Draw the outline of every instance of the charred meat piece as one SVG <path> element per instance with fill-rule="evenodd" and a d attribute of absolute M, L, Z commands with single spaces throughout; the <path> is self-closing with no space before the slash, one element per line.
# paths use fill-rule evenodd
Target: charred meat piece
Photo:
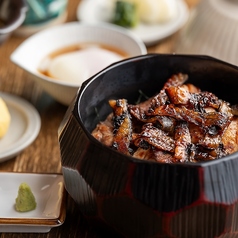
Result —
<path fill-rule="evenodd" d="M 133 157 L 143 160 L 151 161 L 155 161 L 161 163 L 173 163 L 173 159 L 174 159 L 171 153 L 152 147 L 148 149 L 144 149 L 139 147 L 135 152 L 133 155 Z"/>
<path fill-rule="evenodd" d="M 150 149 L 152 148 L 144 149 L 140 147 L 134 152 L 133 156 L 139 159 L 144 160 L 154 160 L 154 155 L 152 150 Z"/>
<path fill-rule="evenodd" d="M 219 109 L 221 102 L 215 95 L 209 92 L 201 92 L 199 93 L 195 93 L 191 94 L 191 96 L 188 105 L 189 103 L 189 108 L 193 109 L 196 111 L 200 112 L 204 112 L 205 110 L 205 108 L 210 107 L 215 109 Z"/>
<path fill-rule="evenodd" d="M 170 77 L 166 82 L 163 87 L 163 89 L 164 89 L 168 88 L 172 86 L 180 86 L 184 84 L 188 79 L 188 75 L 187 74 L 177 73 L 179 74 L 175 74 Z"/>
<path fill-rule="evenodd" d="M 208 134 L 205 134 L 204 138 L 198 142 L 198 146 L 199 145 L 210 150 L 213 150 L 218 148 L 222 142 L 221 141 L 221 135 L 218 134 L 218 135 L 213 136 L 207 133 Z"/>
<path fill-rule="evenodd" d="M 150 106 L 151 106 L 151 102 L 153 98 L 150 98 L 146 100 L 146 101 L 138 103 L 138 104 L 135 105 L 138 107 L 139 107 L 141 111 L 145 111 L 149 110 Z"/>
<path fill-rule="evenodd" d="M 227 154 L 230 154 L 235 152 L 238 151 L 238 119 L 236 116 L 231 122 L 227 128 L 225 130 L 222 136 L 222 142 L 224 146 L 224 148 Z"/>
<path fill-rule="evenodd" d="M 165 151 L 174 152 L 175 147 L 175 143 L 173 139 L 170 137 L 163 131 L 155 127 L 150 123 L 148 123 L 143 126 L 142 131 L 137 137 L 134 141 L 134 144 L 138 147 L 143 147 L 143 143 L 147 142 L 149 144 L 154 147 Z"/>
<path fill-rule="evenodd" d="M 167 80 L 159 94 L 158 94 L 152 99 L 151 106 L 151 110 L 152 110 L 157 107 L 163 105 L 165 105 L 168 100 L 168 97 L 165 91 L 168 88 L 172 86 L 178 86 L 182 85 L 187 81 L 188 77 L 186 74 L 179 73 L 177 74 L 172 75 L 172 77 Z"/>
<path fill-rule="evenodd" d="M 191 137 L 187 123 L 188 122 L 183 121 L 179 121 L 176 126 L 175 129 L 175 148 L 174 157 L 176 162 L 187 162 L 189 158 L 190 154 Z"/>
<path fill-rule="evenodd" d="M 176 120 L 174 118 L 166 116 L 157 116 L 157 122 L 160 124 L 157 124 L 158 128 L 159 128 L 164 131 L 168 133 L 168 135 L 173 135 L 175 126 L 176 124 Z"/>
<path fill-rule="evenodd" d="M 220 129 L 224 129 L 230 122 L 230 117 L 227 115 L 223 113 L 218 112 L 204 113 L 199 112 L 188 109 L 187 108 L 183 106 L 181 107 L 177 107 L 173 104 L 169 104 L 169 105 L 160 106 L 154 111 L 154 115 L 166 116 L 170 116 L 178 120 L 188 121 L 189 122 L 194 124 L 198 126 L 201 126 L 206 129 L 206 126 L 209 129 L 210 126 L 216 126 L 220 128 Z"/>
<path fill-rule="evenodd" d="M 235 112 L 232 107 L 231 107 L 229 103 L 226 102 L 221 100 L 220 106 L 218 110 L 218 111 L 226 114 L 230 116 L 230 117 L 235 116 L 236 116 Z"/>
<path fill-rule="evenodd" d="M 154 159 L 156 162 L 163 163 L 174 163 L 174 159 L 173 154 L 166 151 L 161 150 L 156 148 L 152 148 Z"/>
<path fill-rule="evenodd" d="M 127 100 L 123 99 L 119 99 L 117 100 L 110 100 L 109 103 L 110 105 L 113 109 L 113 114 L 114 136 L 113 140 L 112 147 L 121 152 L 125 154 L 129 154 L 130 152 L 129 148 L 131 139 L 132 131 L 131 117 L 128 111 L 128 107 Z"/>
<path fill-rule="evenodd" d="M 187 79 L 187 75 L 179 73 L 174 75 L 165 83 L 163 87 L 157 95 L 143 102 L 135 105 L 128 104 L 126 99 L 110 100 L 109 103 L 113 111 L 104 122 L 99 123 L 91 134 L 103 144 L 110 146 L 123 153 L 142 160 L 153 161 L 161 163 L 180 163 L 208 161 L 223 157 L 234 152 L 238 151 L 238 105 L 230 106 L 230 104 L 220 99 L 212 93 L 203 91 L 191 84 L 183 84 Z"/>
<path fill-rule="evenodd" d="M 180 104 L 184 105 L 188 104 L 191 97 L 191 93 L 185 88 L 181 86 L 172 86 L 170 87 L 165 89 L 167 95 L 168 95 L 171 104 L 172 103 L 177 105 L 181 105 Z"/>
<path fill-rule="evenodd" d="M 112 146 L 114 134 L 113 133 L 114 128 L 113 127 L 112 120 L 113 114 L 111 113 L 106 119 L 105 121 L 99 123 L 93 131 L 92 134 L 97 140 L 106 145 L 110 147 L 111 146 Z"/>
<path fill-rule="evenodd" d="M 189 129 L 191 137 L 191 141 L 193 144 L 193 157 L 194 161 L 204 161 L 222 157 L 226 155 L 227 155 L 227 153 L 224 148 L 224 146 L 222 140 L 222 135 L 217 133 L 211 134 L 213 133 L 205 133 L 203 128 L 193 124 L 189 124 Z M 190 155 L 190 159 L 191 161 L 191 157 Z"/>
<path fill-rule="evenodd" d="M 201 91 L 201 89 L 192 84 L 189 83 L 185 84 L 184 84 L 180 86 L 188 91 L 188 92 L 193 93 L 200 93 Z"/>
<path fill-rule="evenodd" d="M 231 113 L 236 116 L 238 116 L 238 104 L 234 105 L 232 105 L 231 108 Z"/>
<path fill-rule="evenodd" d="M 192 109 L 199 112 L 204 112 L 206 107 L 210 107 L 215 109 L 219 109 L 221 102 L 215 95 L 209 92 L 205 92 L 193 93 L 189 92 L 188 88 L 187 87 L 179 86 L 171 86 L 165 90 L 169 98 L 170 102 L 171 103 L 177 105 L 187 105 L 187 108 Z"/>
<path fill-rule="evenodd" d="M 138 120 L 145 123 L 154 122 L 157 120 L 156 117 L 157 116 L 152 116 L 146 115 L 144 110 L 140 107 L 136 105 L 129 105 L 128 108 L 129 110 L 131 115 L 132 115 Z"/>
<path fill-rule="evenodd" d="M 197 144 L 202 140 L 204 139 L 204 132 L 203 128 L 192 123 L 188 123 L 190 133 L 191 137 L 191 143 L 196 144 Z"/>
<path fill-rule="evenodd" d="M 135 105 L 129 105 L 129 110 L 132 116 L 138 120 L 145 123 L 151 123 L 155 124 L 161 129 L 166 132 L 168 132 L 172 133 L 173 130 L 176 123 L 176 121 L 174 118 L 165 116 L 150 116 L 143 111 L 139 106 Z"/>
<path fill-rule="evenodd" d="M 206 161 L 213 160 L 216 158 L 212 156 L 208 153 L 200 150 L 198 150 L 195 156 L 195 161 L 197 162 Z"/>

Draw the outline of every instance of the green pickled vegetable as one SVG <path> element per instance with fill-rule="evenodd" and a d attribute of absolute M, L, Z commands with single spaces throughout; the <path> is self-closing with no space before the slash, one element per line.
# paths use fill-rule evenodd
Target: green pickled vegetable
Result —
<path fill-rule="evenodd" d="M 138 23 L 138 16 L 136 4 L 128 2 L 119 0 L 119 1 L 116 2 L 115 12 L 114 16 L 113 23 L 120 26 L 128 28 L 132 28 L 136 26 Z"/>
<path fill-rule="evenodd" d="M 16 197 L 16 202 L 15 207 L 17 211 L 21 212 L 25 212 L 33 210 L 36 208 L 36 201 L 34 196 L 29 185 L 25 183 L 21 183 L 19 187 L 18 194 L 17 199 Z"/>

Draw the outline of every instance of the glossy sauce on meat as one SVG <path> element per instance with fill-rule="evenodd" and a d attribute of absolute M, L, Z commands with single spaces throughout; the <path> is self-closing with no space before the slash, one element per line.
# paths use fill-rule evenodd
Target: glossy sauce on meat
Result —
<path fill-rule="evenodd" d="M 235 152 L 238 150 L 238 106 L 233 106 L 219 98 L 211 92 L 202 91 L 194 85 L 186 83 L 188 76 L 184 74 L 178 73 L 170 77 L 164 85 L 162 89 L 158 89 L 159 93 L 146 101 L 135 105 L 129 105 L 126 99 L 110 100 L 109 103 L 113 111 L 105 122 L 99 123 L 92 133 L 93 136 L 103 143 L 124 154 L 129 155 L 142 160 L 155 161 L 161 163 L 177 163 L 196 162 L 214 160 Z"/>

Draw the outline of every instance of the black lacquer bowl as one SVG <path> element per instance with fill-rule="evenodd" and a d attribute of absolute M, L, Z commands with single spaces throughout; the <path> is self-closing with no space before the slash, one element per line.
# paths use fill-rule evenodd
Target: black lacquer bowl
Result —
<path fill-rule="evenodd" d="M 139 89 L 147 95 L 152 96 L 161 89 L 164 83 L 172 74 L 180 72 L 189 74 L 189 81 L 204 90 L 212 92 L 222 99 L 234 104 L 238 103 L 238 67 L 226 63 L 210 57 L 187 55 L 164 55 L 152 54 L 133 58 L 113 64 L 85 82 L 79 91 L 75 100 L 68 109 L 59 129 L 59 138 L 62 161 L 62 166 L 66 189 L 79 206 L 83 214 L 89 219 L 105 225 L 126 237 L 178 237 L 187 238 L 238 237 L 238 152 L 223 158 L 207 162 L 183 164 L 164 164 L 153 162 L 143 161 L 121 154 L 99 142 L 91 136 L 91 132 L 99 121 L 104 120 L 111 111 L 107 101 L 112 98 L 127 98 L 130 103 L 135 103 L 139 96 Z"/>

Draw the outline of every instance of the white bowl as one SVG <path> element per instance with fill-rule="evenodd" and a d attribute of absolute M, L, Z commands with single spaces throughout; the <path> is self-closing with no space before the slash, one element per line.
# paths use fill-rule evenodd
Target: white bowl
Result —
<path fill-rule="evenodd" d="M 32 78 L 50 95 L 59 102 L 68 106 L 75 96 L 80 86 L 75 83 L 53 79 L 40 73 L 38 69 L 42 60 L 51 53 L 63 48 L 66 47 L 81 43 L 93 42 L 106 45 L 117 48 L 125 52 L 131 57 L 148 53 L 143 41 L 124 28 L 108 24 L 92 25 L 76 22 L 71 22 L 49 28 L 33 35 L 23 42 L 11 55 L 11 60 L 17 65 L 25 70 L 32 75 Z"/>
<path fill-rule="evenodd" d="M 212 56 L 228 62 L 232 64 L 238 65 L 238 43 L 238 0 L 202 0 L 193 13 L 185 28 L 181 32 L 179 40 L 175 50 L 176 53 L 191 54 L 203 54 Z"/>

